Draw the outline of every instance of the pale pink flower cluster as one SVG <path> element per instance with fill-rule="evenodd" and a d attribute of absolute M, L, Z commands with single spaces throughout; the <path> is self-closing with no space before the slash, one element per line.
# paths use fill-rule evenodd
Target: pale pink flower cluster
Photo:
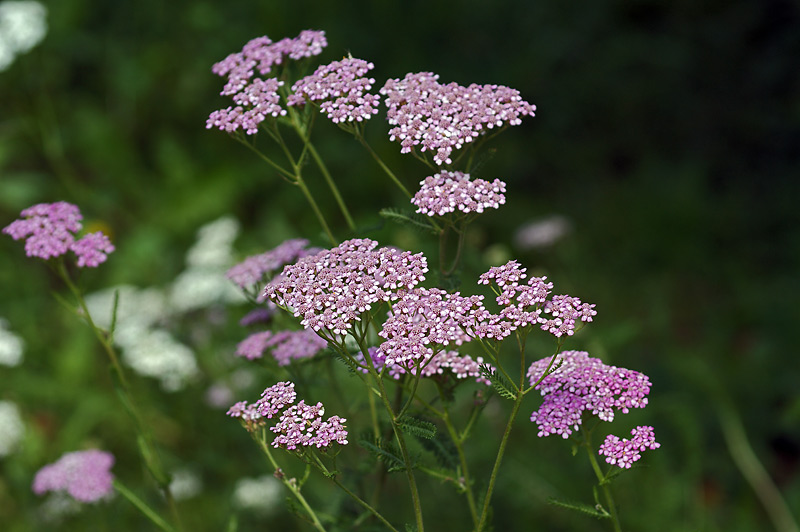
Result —
<path fill-rule="evenodd" d="M 286 366 L 293 360 L 310 358 L 326 347 L 327 342 L 312 331 L 306 329 L 298 331 L 285 330 L 275 333 L 268 331 L 254 333 L 238 344 L 236 354 L 250 360 L 262 358 L 264 352 L 270 349 L 272 355 L 280 366 Z"/>
<path fill-rule="evenodd" d="M 94 449 L 83 451 L 78 451 L 64 454 L 59 460 L 40 469 L 35 476 L 32 487 L 34 493 L 40 495 L 51 491 L 55 492 L 64 491 L 77 501 L 84 502 L 95 502 L 110 497 L 113 493 L 113 474 L 109 471 L 114 463 L 114 456 L 107 452 Z"/>
<path fill-rule="evenodd" d="M 348 433 L 345 425 L 346 419 L 338 416 L 331 416 L 327 420 L 323 420 L 325 409 L 320 401 L 315 405 L 307 405 L 303 400 L 284 411 L 279 420 L 278 424 L 270 429 L 277 434 L 271 446 L 293 450 L 299 447 L 306 447 L 329 448 L 334 442 L 343 445 L 348 444 Z"/>
<path fill-rule="evenodd" d="M 286 57 L 296 60 L 317 55 L 328 45 L 323 31 L 305 30 L 295 39 L 286 38 L 275 43 L 265 36 L 256 38 L 248 42 L 241 51 L 230 55 L 212 67 L 212 72 L 218 75 L 227 77 L 227 82 L 220 94 L 231 97 L 236 105 L 212 112 L 206 123 L 206 129 L 216 128 L 231 133 L 241 128 L 249 136 L 257 133 L 259 125 L 268 118 L 275 118 L 286 115 L 287 111 L 281 107 L 279 89 L 285 83 L 275 77 L 253 77 L 257 71 L 261 76 L 268 76 L 276 65 L 282 64 Z"/>
<path fill-rule="evenodd" d="M 319 252 L 317 248 L 307 249 L 308 239 L 292 239 L 285 241 L 275 248 L 264 253 L 248 257 L 240 263 L 232 267 L 226 272 L 225 276 L 240 288 L 246 291 L 256 288 L 261 288 L 261 284 L 275 275 L 282 266 L 295 262 L 299 258 Z"/>
<path fill-rule="evenodd" d="M 544 277 L 532 277 L 523 285 L 522 280 L 527 277 L 526 268 L 522 268 L 518 262 L 512 260 L 502 266 L 492 268 L 480 277 L 479 283 L 486 285 L 493 283 L 498 287 L 497 303 L 503 307 L 497 318 L 500 322 L 505 322 L 512 330 L 534 324 L 538 324 L 540 328 L 559 338 L 564 335 L 572 336 L 578 322 L 591 322 L 596 313 L 594 304 L 584 303 L 578 298 L 566 295 L 557 295 L 547 299 L 554 285 Z"/>
<path fill-rule="evenodd" d="M 418 288 L 404 292 L 400 300 L 394 303 L 389 316 L 379 334 L 385 340 L 378 348 L 387 365 L 414 363 L 419 360 L 429 360 L 435 352 L 448 345 L 459 345 L 472 339 L 468 332 L 478 329 L 478 324 L 489 318 L 489 313 L 482 307 L 482 296 L 463 297 L 458 292 L 451 294 L 436 288 Z"/>
<path fill-rule="evenodd" d="M 303 399 L 295 405 L 296 395 L 293 382 L 284 381 L 264 390 L 259 401 L 251 405 L 244 401 L 235 404 L 228 410 L 227 415 L 241 419 L 249 424 L 264 425 L 264 418 L 269 419 L 280 416 L 276 425 L 269 429 L 277 434 L 272 443 L 273 447 L 294 450 L 300 447 L 314 447 L 327 449 L 334 443 L 346 446 L 348 433 L 345 425 L 346 419 L 334 415 L 327 419 L 323 418 L 325 411 L 321 401 L 314 405 L 307 405 Z"/>
<path fill-rule="evenodd" d="M 505 203 L 505 196 L 506 184 L 498 178 L 491 182 L 481 179 L 470 179 L 470 175 L 460 172 L 443 171 L 437 174 L 428 177 L 420 183 L 421 187 L 410 202 L 418 207 L 416 212 L 431 216 L 436 215 L 441 216 L 458 210 L 466 214 L 474 212 L 481 213 L 486 209 L 491 208 L 497 209 L 501 205 Z"/>
<path fill-rule="evenodd" d="M 421 375 L 428 378 L 440 375 L 450 375 L 459 380 L 472 377 L 479 383 L 490 385 L 490 381 L 482 375 L 481 364 L 493 368 L 491 364 L 485 364 L 483 357 L 477 357 L 474 361 L 470 355 L 461 355 L 456 351 L 439 351 L 429 359 L 424 359 L 418 364 L 413 361 L 390 364 L 386 370 L 390 377 L 396 380 L 408 372 L 416 376 L 418 372 L 417 367 L 421 367 Z M 386 355 L 382 354 L 376 347 L 370 347 L 368 351 L 375 368 L 379 373 L 386 365 Z M 364 355 L 360 353 L 355 357 L 356 361 L 364 367 L 360 368 L 363 373 L 368 373 Z"/>
<path fill-rule="evenodd" d="M 581 351 L 567 351 L 557 355 L 556 369 L 537 384 L 536 388 L 544 398 L 542 406 L 531 414 L 531 421 L 538 425 L 540 438 L 556 433 L 566 439 L 581 425 L 583 412 L 588 412 L 604 421 L 612 421 L 617 410 L 627 414 L 631 408 L 643 408 L 647 405 L 651 384 L 647 376 L 639 372 L 604 364 L 600 359 L 589 357 L 588 353 Z M 543 376 L 553 357 L 546 357 L 530 365 L 527 375 L 532 386 Z"/>
<path fill-rule="evenodd" d="M 69 251 L 75 252 L 78 267 L 96 267 L 107 260 L 107 254 L 114 251 L 114 247 L 107 236 L 101 232 L 89 233 L 76 240 L 76 233 L 82 229 L 82 216 L 78 207 L 66 202 L 47 203 L 32 206 L 20 212 L 23 218 L 16 220 L 1 230 L 16 240 L 26 238 L 25 248 L 27 256 L 48 259 L 64 255 Z"/>
<path fill-rule="evenodd" d="M 653 450 L 658 448 L 662 445 L 655 441 L 654 430 L 652 426 L 638 426 L 631 431 L 632 439 L 622 439 L 612 434 L 608 435 L 599 450 L 599 454 L 606 457 L 605 461 L 612 465 L 616 465 L 621 468 L 629 469 L 633 463 L 639 460 L 642 452 L 648 449 Z"/>
<path fill-rule="evenodd" d="M 246 421 L 257 421 L 264 417 L 270 419 L 279 413 L 287 406 L 292 404 L 296 399 L 295 384 L 289 381 L 280 382 L 266 389 L 262 392 L 261 397 L 256 403 L 250 404 L 246 401 L 240 401 L 235 404 L 228 410 L 226 414 L 235 418 L 240 418 Z"/>
<path fill-rule="evenodd" d="M 379 243 L 368 239 L 353 239 L 344 242 L 338 246 L 301 259 L 296 263 L 285 267 L 281 276 L 266 286 L 264 294 L 275 303 L 291 312 L 300 319 L 303 327 L 336 335 L 343 335 L 361 318 L 361 314 L 370 310 L 375 303 L 397 300 L 399 290 L 412 288 L 424 279 L 427 271 L 427 260 L 421 253 L 415 254 L 385 247 L 375 250 Z"/>
<path fill-rule="evenodd" d="M 373 63 L 350 57 L 320 67 L 312 74 L 296 82 L 292 87 L 293 94 L 287 98 L 288 105 L 303 105 L 308 100 L 321 103 L 320 108 L 334 123 L 338 123 L 367 120 L 377 113 L 380 102 L 380 96 L 368 92 L 374 84 L 375 79 L 365 77 L 366 73 L 374 68 Z"/>
<path fill-rule="evenodd" d="M 465 87 L 456 83 L 440 84 L 437 76 L 430 72 L 408 73 L 404 79 L 389 79 L 379 93 L 386 96 L 385 103 L 388 108 L 387 120 L 393 127 L 389 132 L 390 140 L 401 142 L 401 153 L 408 153 L 418 148 L 421 152 L 434 151 L 433 159 L 438 164 L 452 164 L 451 151 L 459 149 L 494 128 L 520 124 L 523 116 L 533 116 L 536 108 L 522 99 L 518 91 L 504 86 L 473 84 Z"/>

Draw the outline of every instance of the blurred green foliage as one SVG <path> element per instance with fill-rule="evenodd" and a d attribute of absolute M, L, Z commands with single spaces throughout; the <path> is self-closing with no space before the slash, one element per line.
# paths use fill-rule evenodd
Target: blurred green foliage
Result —
<path fill-rule="evenodd" d="M 508 84 L 538 106 L 537 116 L 506 132 L 493 145 L 498 151 L 481 173 L 508 181 L 508 205 L 475 223 L 464 281 L 488 267 L 487 250 L 545 273 L 565 290 L 597 304 L 598 318 L 569 347 L 584 347 L 607 362 L 648 373 L 654 384 L 648 409 L 618 418 L 613 429 L 620 436 L 637 424 L 653 424 L 662 449 L 645 455 L 644 466 L 614 483 L 623 521 L 631 530 L 748 531 L 773 529 L 757 498 L 733 462 L 720 429 L 720 409 L 734 407 L 754 449 L 796 513 L 800 505 L 799 297 L 800 293 L 800 99 L 800 7 L 787 0 L 716 2 L 423 2 L 192 2 L 64 0 L 47 4 L 49 31 L 44 42 L 0 75 L 0 225 L 7 225 L 28 204 L 63 200 L 78 204 L 89 221 L 109 231 L 118 249 L 106 265 L 81 277 L 88 291 L 116 283 L 165 286 L 180 272 L 198 227 L 222 215 L 232 213 L 245 229 L 237 245 L 243 256 L 265 250 L 290 237 L 307 236 L 317 245 L 325 243 L 300 194 L 224 134 L 203 128 L 208 113 L 225 104 L 210 66 L 259 34 L 278 39 L 307 28 L 325 30 L 330 44 L 320 60 L 331 61 L 349 53 L 374 62 L 377 85 L 407 72 L 434 71 L 445 81 Z M 117 455 L 116 475 L 157 506 L 100 353 L 90 334 L 50 296 L 62 288 L 43 265 L 25 260 L 20 243 L 0 238 L 0 314 L 27 343 L 24 365 L 0 370 L 0 398 L 19 403 L 28 429 L 23 449 L 0 462 L 0 512 L 6 531 L 49 529 L 36 518 L 40 502 L 28 489 L 35 470 L 66 452 L 92 443 Z M 180 504 L 192 530 L 222 530 L 231 511 L 230 495 L 237 478 L 271 473 L 239 425 L 201 403 L 208 379 L 176 394 L 164 393 L 152 380 L 136 377 L 134 387 L 172 466 L 194 466 L 204 478 L 204 492 Z M 494 511 L 496 530 L 603 530 L 604 524 L 547 504 L 548 496 L 591 502 L 591 470 L 560 441 L 540 440 L 522 412 L 500 477 Z M 314 136 L 360 225 L 384 243 L 429 251 L 425 237 L 380 224 L 377 210 L 403 202 L 354 140 L 320 120 Z M 555 213 L 569 217 L 575 230 L 555 246 L 534 252 L 514 249 L 512 235 L 524 221 Z M 63 530 L 146 529 L 141 516 L 119 499 L 88 509 L 62 523 Z M 244 335 L 231 314 L 216 330 L 215 349 L 197 353 L 208 378 L 231 368 L 235 343 Z M 381 114 L 366 129 L 374 146 L 410 187 L 425 177 L 427 170 L 387 141 Z M 432 482 L 422 486 L 432 531 L 468 522 L 450 502 L 453 495 Z M 300 523 L 281 509 L 271 515 L 240 514 L 240 531 L 268 526 L 291 531 Z M 489 460 L 502 430 L 489 415 L 472 459 Z M 325 210 L 343 236 L 346 228 L 332 203 Z M 319 483 L 310 497 L 327 501 L 329 486 Z M 399 482 L 384 498 L 406 497 Z M 311 186 L 322 187 L 318 174 L 310 174 Z"/>

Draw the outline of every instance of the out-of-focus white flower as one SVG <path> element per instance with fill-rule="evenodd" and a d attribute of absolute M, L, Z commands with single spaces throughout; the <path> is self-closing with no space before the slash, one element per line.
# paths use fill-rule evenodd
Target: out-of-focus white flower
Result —
<path fill-rule="evenodd" d="M 572 227 L 570 222 L 566 217 L 559 215 L 553 215 L 551 216 L 530 221 L 522 225 L 516 232 L 514 238 L 515 245 L 520 249 L 527 250 L 550 246 L 562 238 L 570 232 Z"/>
<path fill-rule="evenodd" d="M 192 350 L 186 346 L 178 342 L 165 330 L 156 329 L 152 330 L 143 330 L 136 340 L 123 345 L 123 360 L 139 374 L 160 379 L 163 388 L 168 391 L 178 391 L 199 374 L 199 370 Z"/>
<path fill-rule="evenodd" d="M 117 320 L 114 335 L 115 344 L 121 348 L 123 361 L 139 374 L 159 379 L 163 388 L 168 391 L 176 391 L 182 389 L 188 381 L 197 376 L 199 372 L 193 351 L 173 338 L 166 330 L 156 328 L 158 323 L 170 315 L 164 294 L 156 288 L 140 289 L 130 286 L 122 285 L 91 294 L 85 298 L 90 314 L 97 325 L 104 328 L 110 328 L 113 305 L 114 293 L 119 292 L 117 311 Z"/>
<path fill-rule="evenodd" d="M 233 496 L 233 502 L 239 508 L 251 510 L 261 513 L 267 513 L 275 507 L 280 498 L 281 486 L 281 482 L 273 476 L 267 475 L 256 478 L 243 478 L 237 481 Z"/>
<path fill-rule="evenodd" d="M 14 60 L 17 55 L 29 51 L 43 39 L 47 32 L 46 14 L 47 10 L 41 3 L 29 0 L 22 1 L 7 1 L 0 3 L 0 71 L 6 70 Z"/>
<path fill-rule="evenodd" d="M 22 440 L 24 433 L 24 425 L 18 408 L 16 404 L 9 401 L 0 401 L 0 457 L 4 457 L 14 452 Z"/>
<path fill-rule="evenodd" d="M 188 252 L 186 260 L 189 268 L 200 267 L 210 267 L 227 268 L 232 265 L 233 257 L 233 244 L 239 232 L 239 224 L 237 220 L 229 215 L 200 227 L 197 234 L 198 240 Z"/>
<path fill-rule="evenodd" d="M 23 361 L 24 342 L 22 339 L 9 330 L 9 325 L 6 319 L 0 318 L 0 365 L 13 367 L 18 365 Z"/>
<path fill-rule="evenodd" d="M 196 496 L 202 489 L 202 481 L 200 477 L 195 471 L 187 469 L 183 469 L 172 472 L 172 480 L 169 486 L 172 496 L 177 500 L 185 500 Z"/>
<path fill-rule="evenodd" d="M 94 322 L 100 327 L 108 329 L 111 324 L 115 291 L 120 293 L 117 308 L 117 321 L 115 334 L 119 335 L 126 328 L 132 327 L 136 329 L 146 328 L 151 326 L 167 316 L 167 307 L 165 294 L 157 288 L 141 289 L 128 285 L 119 285 L 87 295 L 85 299 L 90 313 Z"/>
<path fill-rule="evenodd" d="M 239 223 L 234 217 L 225 216 L 198 229 L 198 240 L 186 255 L 187 269 L 176 278 L 169 290 L 169 300 L 176 312 L 185 312 L 203 308 L 215 303 L 242 303 L 247 300 L 228 280 L 224 274 L 234 263 L 234 252 L 233 245 L 239 231 Z"/>
<path fill-rule="evenodd" d="M 238 289 L 224 277 L 225 268 L 217 269 L 194 268 L 183 271 L 176 279 L 169 290 L 169 299 L 176 312 L 186 312 L 207 307 L 215 303 L 227 302 L 232 303 L 243 303 L 247 300 Z"/>

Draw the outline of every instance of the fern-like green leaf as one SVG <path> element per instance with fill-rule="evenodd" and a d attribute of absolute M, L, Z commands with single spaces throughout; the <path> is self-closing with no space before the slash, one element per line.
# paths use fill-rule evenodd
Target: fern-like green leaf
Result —
<path fill-rule="evenodd" d="M 411 211 L 406 211 L 394 208 L 384 208 L 379 211 L 379 215 L 391 221 L 414 228 L 414 229 L 434 234 L 438 234 L 439 230 L 431 224 L 427 218 Z"/>
<path fill-rule="evenodd" d="M 443 467 L 449 470 L 456 470 L 458 463 L 457 452 L 454 445 L 451 440 L 438 437 L 430 439 L 417 438 L 421 445 L 425 450 L 433 454 L 439 464 Z"/>
<path fill-rule="evenodd" d="M 610 515 L 602 506 L 598 505 L 593 507 L 585 503 L 561 501 L 554 498 L 549 498 L 548 501 L 549 504 L 569 509 L 600 519 L 610 517 Z"/>
<path fill-rule="evenodd" d="M 385 463 L 388 467 L 388 472 L 402 471 L 406 469 L 406 465 L 399 450 L 392 443 L 384 441 L 379 438 L 374 438 L 370 440 L 366 439 L 359 440 L 359 445 L 369 451 L 376 459 Z"/>
<path fill-rule="evenodd" d="M 486 364 L 481 364 L 480 366 L 481 372 L 485 378 L 489 379 L 495 391 L 501 396 L 510 400 L 516 400 L 517 396 L 516 392 L 514 390 L 515 387 L 501 374 Z"/>
<path fill-rule="evenodd" d="M 437 431 L 436 426 L 432 423 L 421 419 L 405 416 L 397 421 L 397 425 L 400 430 L 405 433 L 423 439 L 431 439 L 435 438 Z"/>

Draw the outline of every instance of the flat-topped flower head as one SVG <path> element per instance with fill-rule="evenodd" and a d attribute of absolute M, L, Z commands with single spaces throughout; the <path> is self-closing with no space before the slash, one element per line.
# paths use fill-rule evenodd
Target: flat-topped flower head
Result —
<path fill-rule="evenodd" d="M 231 133 L 241 130 L 248 135 L 256 134 L 260 124 L 267 119 L 284 116 L 288 113 L 281 105 L 279 90 L 285 83 L 274 76 L 273 68 L 282 63 L 287 58 L 297 60 L 319 54 L 327 44 L 324 32 L 319 31 L 305 30 L 296 39 L 286 38 L 276 43 L 265 36 L 256 38 L 248 42 L 241 51 L 230 55 L 212 67 L 212 72 L 228 79 L 220 95 L 231 97 L 236 105 L 212 112 L 206 123 L 206 129 L 214 128 Z M 257 73 L 264 77 L 254 77 Z"/>
<path fill-rule="evenodd" d="M 368 92 L 374 83 L 375 79 L 365 77 L 366 73 L 374 68 L 373 64 L 364 60 L 349 57 L 319 67 L 314 73 L 296 82 L 292 87 L 293 94 L 287 100 L 289 105 L 303 105 L 306 101 L 321 102 L 320 109 L 335 123 L 366 121 L 377 113 L 380 102 L 380 96 Z"/>
<path fill-rule="evenodd" d="M 65 491 L 74 499 L 81 502 L 95 502 L 109 497 L 113 492 L 113 476 L 110 470 L 114 462 L 114 457 L 109 453 L 98 450 L 89 450 L 66 453 L 56 462 L 46 466 L 39 470 L 35 476 L 32 489 L 38 496 L 50 491 L 58 492 Z"/>
<path fill-rule="evenodd" d="M 314 405 L 308 405 L 303 400 L 284 411 L 277 425 L 270 429 L 277 434 L 272 443 L 273 447 L 294 450 L 298 447 L 314 447 L 327 449 L 334 443 L 346 446 L 348 433 L 344 424 L 346 419 L 331 415 L 326 421 L 323 417 L 325 410 L 321 402 Z"/>
<path fill-rule="evenodd" d="M 504 86 L 472 84 L 466 87 L 453 83 L 443 85 L 438 82 L 438 75 L 428 72 L 408 73 L 403 79 L 389 79 L 379 92 L 386 97 L 385 102 L 388 108 L 387 119 L 390 125 L 396 126 L 389 131 L 391 141 L 398 141 L 401 145 L 401 153 L 408 153 L 416 149 L 434 152 L 433 158 L 436 164 L 451 164 L 451 151 L 459 149 L 494 128 L 520 124 L 523 116 L 534 116 L 535 107 L 522 99 L 518 91 Z"/>
<path fill-rule="evenodd" d="M 260 124 L 270 117 L 275 118 L 286 115 L 287 111 L 281 107 L 278 90 L 285 83 L 274 78 L 263 79 L 256 78 L 238 92 L 232 96 L 236 105 L 212 112 L 206 122 L 206 129 L 214 128 L 231 133 L 240 129 L 249 135 L 257 134 Z"/>
<path fill-rule="evenodd" d="M 265 389 L 260 400 L 249 406 L 246 401 L 238 402 L 229 409 L 228 415 L 242 419 L 249 431 L 255 426 L 264 427 L 268 418 L 279 417 L 277 424 L 269 429 L 277 435 L 272 443 L 272 447 L 279 447 L 289 450 L 295 450 L 299 447 L 314 447 L 327 450 L 334 442 L 346 446 L 348 433 L 345 425 L 346 419 L 335 416 L 324 419 L 325 408 L 320 401 L 315 405 L 309 405 L 303 400 L 294 405 L 297 398 L 294 383 L 285 380 Z"/>
<path fill-rule="evenodd" d="M 583 412 L 589 412 L 604 421 L 613 421 L 616 410 L 627 414 L 631 408 L 643 408 L 647 405 L 651 384 L 647 376 L 639 372 L 604 364 L 600 359 L 589 357 L 588 353 L 580 351 L 567 351 L 559 354 L 556 369 L 537 384 L 551 362 L 552 357 L 546 357 L 530 365 L 527 374 L 531 385 L 536 384 L 536 388 L 544 398 L 542 406 L 531 415 L 531 421 L 538 425 L 540 438 L 556 433 L 566 439 L 582 422 Z"/>
<path fill-rule="evenodd" d="M 238 344 L 236 354 L 251 360 L 261 358 L 266 351 L 270 350 L 272 355 L 280 366 L 286 366 L 293 360 L 311 358 L 327 346 L 327 342 L 312 331 L 306 329 L 298 331 L 285 330 L 274 333 L 270 331 L 265 331 L 253 334 Z"/>
<path fill-rule="evenodd" d="M 605 457 L 605 461 L 612 465 L 616 465 L 621 468 L 629 469 L 633 463 L 641 459 L 641 452 L 648 449 L 653 450 L 658 448 L 662 445 L 655 441 L 653 426 L 638 426 L 631 431 L 632 439 L 622 439 L 612 434 L 608 435 L 599 450 L 599 454 Z"/>
<path fill-rule="evenodd" d="M 306 249 L 308 245 L 308 240 L 299 238 L 285 241 L 275 248 L 264 253 L 248 257 L 240 263 L 232 267 L 224 275 L 243 290 L 250 290 L 271 278 L 286 264 L 294 263 L 298 258 L 320 251 Z"/>
<path fill-rule="evenodd" d="M 417 376 L 420 367 L 422 376 L 428 378 L 440 376 L 451 376 L 458 380 L 474 378 L 476 382 L 487 385 L 492 383 L 485 378 L 481 369 L 481 364 L 493 368 L 491 364 L 485 364 L 483 357 L 477 357 L 474 361 L 470 355 L 461 355 L 456 351 L 441 351 L 427 359 L 422 359 L 418 364 L 411 360 L 401 363 L 396 363 L 386 366 L 386 356 L 375 347 L 369 347 L 369 354 L 376 371 L 380 372 L 386 367 L 386 371 L 391 378 L 397 380 L 407 372 Z M 370 372 L 366 366 L 367 362 L 363 354 L 359 353 L 355 358 L 357 362 L 363 366 L 359 369 L 364 373 Z"/>
<path fill-rule="evenodd" d="M 596 313 L 594 304 L 584 303 L 578 298 L 566 295 L 557 295 L 549 297 L 554 284 L 547 281 L 547 277 L 531 277 L 525 284 L 523 280 L 527 277 L 526 270 L 516 261 L 512 260 L 504 265 L 492 268 L 479 277 L 479 284 L 489 285 L 493 284 L 497 286 L 496 301 L 502 308 L 501 312 L 495 316 L 494 323 L 508 325 L 512 330 L 534 324 L 558 338 L 573 335 L 579 322 L 591 322 Z"/>
<path fill-rule="evenodd" d="M 411 203 L 418 207 L 416 212 L 431 216 L 435 215 L 442 216 L 457 210 L 466 214 L 471 213 L 482 213 L 485 209 L 492 208 L 496 209 L 505 202 L 505 196 L 506 184 L 498 178 L 491 182 L 481 179 L 471 179 L 468 173 L 443 171 L 422 181 L 420 189 L 411 200 Z"/>
<path fill-rule="evenodd" d="M 264 290 L 265 296 L 293 313 L 305 328 L 337 335 L 345 334 L 374 304 L 398 299 L 400 290 L 412 288 L 422 281 L 428 269 L 425 257 L 421 254 L 412 254 L 385 247 L 376 250 L 377 242 L 367 239 L 352 239 L 344 242 L 338 246 L 301 259 L 295 264 L 286 266 L 280 276 L 272 281 Z"/>
<path fill-rule="evenodd" d="M 279 413 L 285 408 L 294 403 L 296 399 L 295 384 L 289 380 L 284 382 L 280 382 L 268 388 L 263 391 L 261 397 L 256 404 L 258 405 L 260 414 L 264 417 L 271 418 Z"/>
<path fill-rule="evenodd" d="M 46 260 L 64 255 L 71 250 L 76 254 L 78 267 L 96 267 L 107 259 L 107 254 L 113 252 L 114 248 L 107 236 L 100 232 L 88 234 L 76 240 L 76 235 L 82 228 L 82 216 L 78 207 L 66 202 L 47 203 L 38 204 L 21 211 L 21 218 L 4 227 L 2 231 L 16 240 L 26 238 L 25 248 L 27 256 L 41 258 Z"/>
<path fill-rule="evenodd" d="M 440 350 L 447 345 L 460 345 L 473 339 L 468 332 L 477 328 L 478 323 L 488 318 L 489 314 L 482 306 L 482 296 L 463 297 L 458 293 L 450 294 L 438 288 L 418 288 L 404 293 L 401 299 L 393 304 L 392 310 L 379 335 L 386 340 L 379 345 L 379 353 L 384 357 L 387 365 L 414 363 L 420 360 L 429 360 L 434 354 L 434 350 Z"/>

